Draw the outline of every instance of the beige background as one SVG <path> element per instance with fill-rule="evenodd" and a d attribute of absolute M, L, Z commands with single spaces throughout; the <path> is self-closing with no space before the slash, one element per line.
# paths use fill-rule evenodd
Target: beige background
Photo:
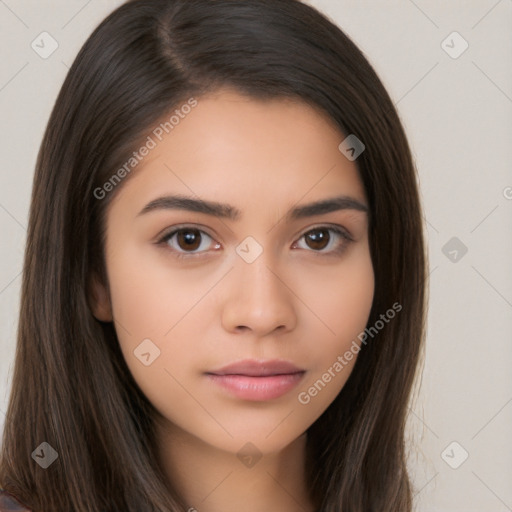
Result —
<path fill-rule="evenodd" d="M 395 102 L 407 130 L 419 170 L 430 256 L 430 306 L 426 358 L 421 394 L 411 413 L 410 432 L 417 445 L 411 458 L 418 511 L 512 512 L 512 269 L 512 0 L 449 1 L 417 0 L 383 1 L 313 0 L 308 3 L 318 7 L 353 38 L 377 70 Z M 2 429 L 14 354 L 24 244 L 34 163 L 48 117 L 69 65 L 94 27 L 121 2 L 104 0 L 72 1 L 0 0 L 0 148 L 0 425 Z M 52 55 L 44 60 L 30 46 L 46 30 L 60 45 Z M 459 53 L 464 41 L 450 34 L 455 31 L 470 45 L 455 59 L 443 50 Z M 465 450 L 470 455 L 457 469 L 451 468 L 461 462 Z M 462 256 L 461 243 L 468 248 Z"/>

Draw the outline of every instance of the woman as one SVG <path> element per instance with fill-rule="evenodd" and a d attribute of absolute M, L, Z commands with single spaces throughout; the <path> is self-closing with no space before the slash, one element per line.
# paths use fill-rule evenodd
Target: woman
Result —
<path fill-rule="evenodd" d="M 114 11 L 92 34 L 76 58 L 55 104 L 37 160 L 26 252 L 16 360 L 0 461 L 0 484 L 29 511 L 231 511 L 412 511 L 412 488 L 406 469 L 405 422 L 424 339 L 426 258 L 416 173 L 404 131 L 388 94 L 369 63 L 344 33 L 315 9 L 295 0 L 132 0 Z"/>

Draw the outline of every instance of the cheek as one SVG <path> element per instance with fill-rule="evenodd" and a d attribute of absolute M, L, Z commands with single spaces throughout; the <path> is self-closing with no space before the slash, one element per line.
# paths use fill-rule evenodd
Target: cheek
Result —
<path fill-rule="evenodd" d="M 129 370 L 141 391 L 158 410 L 170 418 L 175 408 L 185 416 L 194 412 L 194 404 L 179 382 L 184 382 L 183 370 L 190 368 L 194 361 L 194 352 L 187 341 L 193 337 L 193 333 L 187 331 L 187 320 L 186 313 L 193 296 L 188 297 L 185 283 L 177 282 L 175 278 L 170 283 L 157 265 L 149 263 L 136 251 L 131 251 L 128 247 L 121 255 L 117 254 L 110 267 L 109 276 L 111 297 L 115 327 L 120 347 Z M 170 409 L 170 403 L 179 405 Z"/>
<path fill-rule="evenodd" d="M 156 253 L 153 247 L 143 248 L 127 245 L 123 250 L 111 256 L 109 273 L 110 289 L 113 311 L 116 322 L 127 332 L 131 333 L 136 337 L 148 337 L 163 338 L 194 306 L 207 289 L 208 278 L 190 280 L 190 275 L 183 271 L 171 271 L 172 266 L 165 260 L 165 256 Z"/>
<path fill-rule="evenodd" d="M 121 350 L 129 368 L 136 381 L 148 397 L 152 397 L 164 388 L 175 387 L 179 392 L 179 386 L 172 378 L 171 374 L 181 382 L 197 358 L 198 352 L 198 343 L 205 331 L 202 320 L 200 300 L 209 290 L 217 277 L 213 276 L 191 280 L 190 275 L 182 271 L 170 271 L 163 258 L 148 257 L 147 251 L 127 245 L 122 250 L 112 253 L 108 259 L 110 291 L 115 327 Z"/>
<path fill-rule="evenodd" d="M 352 253 L 351 258 L 334 276 L 332 272 L 319 273 L 316 277 L 314 287 L 306 288 L 306 277 L 303 283 L 303 296 L 306 297 L 311 310 L 318 313 L 318 318 L 313 319 L 309 329 L 316 343 L 309 345 L 310 359 L 310 374 L 299 390 L 298 401 L 311 413 L 318 415 L 333 401 L 348 380 L 360 352 L 364 347 L 358 338 L 365 330 L 373 302 L 374 290 L 374 272 L 369 252 L 363 246 L 360 251 Z"/>
<path fill-rule="evenodd" d="M 316 330 L 325 350 L 324 354 L 343 349 L 348 343 L 349 347 L 351 342 L 366 326 L 372 305 L 374 294 L 374 274 L 370 255 L 366 245 L 360 245 L 335 272 L 332 268 L 317 269 L 313 275 L 306 275 L 300 282 L 302 287 L 298 291 L 299 296 L 316 318 Z"/>

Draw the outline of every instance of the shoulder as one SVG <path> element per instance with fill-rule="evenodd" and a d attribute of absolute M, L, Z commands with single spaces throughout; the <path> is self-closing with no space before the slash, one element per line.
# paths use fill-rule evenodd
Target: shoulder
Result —
<path fill-rule="evenodd" d="M 10 494 L 2 489 L 0 489 L 0 512 L 30 512 L 30 510 L 18 502 L 15 497 Z"/>

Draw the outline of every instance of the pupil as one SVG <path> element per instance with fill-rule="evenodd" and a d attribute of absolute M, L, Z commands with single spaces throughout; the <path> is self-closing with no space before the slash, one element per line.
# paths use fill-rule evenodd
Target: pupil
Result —
<path fill-rule="evenodd" d="M 197 230 L 182 230 L 178 235 L 178 239 L 181 247 L 181 242 L 184 242 L 185 248 L 192 249 L 196 249 L 199 245 L 199 239 Z"/>
<path fill-rule="evenodd" d="M 312 248 L 317 249 L 321 249 L 325 247 L 329 240 L 329 236 L 326 230 L 316 230 L 311 232 L 308 236 L 309 236 L 309 240 L 313 242 Z"/>

